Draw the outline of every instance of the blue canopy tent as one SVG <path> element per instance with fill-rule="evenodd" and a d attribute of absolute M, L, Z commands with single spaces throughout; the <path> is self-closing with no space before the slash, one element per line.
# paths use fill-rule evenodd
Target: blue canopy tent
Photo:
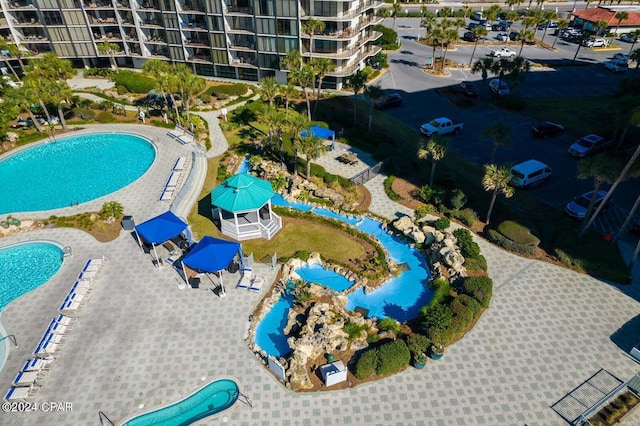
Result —
<path fill-rule="evenodd" d="M 198 242 L 182 260 L 183 270 L 187 278 L 185 265 L 192 269 L 208 273 L 214 273 L 219 272 L 227 268 L 237 254 L 242 258 L 242 251 L 240 243 L 218 239 L 206 235 L 202 240 Z M 225 291 L 222 279 L 222 274 L 220 274 L 221 288 L 221 296 L 225 296 Z"/>
<path fill-rule="evenodd" d="M 316 137 L 323 139 L 331 139 L 332 142 L 331 147 L 331 151 L 335 150 L 335 132 L 329 129 L 315 125 L 314 125 L 309 129 L 301 131 L 300 135 L 305 138 L 309 134 Z"/>
<path fill-rule="evenodd" d="M 155 256 L 154 262 L 157 262 L 159 258 L 154 245 L 163 243 L 181 234 L 189 226 L 171 211 L 166 212 L 146 221 L 134 227 L 135 232 L 141 249 L 143 245 L 142 239 L 146 242 L 152 244 Z"/>

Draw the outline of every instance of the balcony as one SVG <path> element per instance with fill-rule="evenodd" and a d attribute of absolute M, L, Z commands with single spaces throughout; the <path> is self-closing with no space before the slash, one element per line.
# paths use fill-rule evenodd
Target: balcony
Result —
<path fill-rule="evenodd" d="M 83 8 L 86 9 L 113 9 L 113 3 L 110 1 L 91 1 L 91 2 L 83 4 Z"/>
<path fill-rule="evenodd" d="M 359 36 L 361 31 L 369 26 L 380 23 L 384 18 L 371 15 L 373 16 L 363 19 L 357 26 L 353 27 L 349 26 L 341 30 L 334 30 L 328 29 L 322 33 L 312 35 L 314 39 L 331 40 L 348 40 Z M 311 39 L 310 35 L 302 32 L 301 37 L 304 39 Z"/>
<path fill-rule="evenodd" d="M 114 17 L 104 18 L 97 18 L 92 16 L 88 16 L 90 24 L 93 25 L 116 25 L 118 20 Z"/>
<path fill-rule="evenodd" d="M 139 0 L 137 9 L 142 10 L 146 10 L 161 11 L 159 1 L 148 0 L 146 1 L 140 1 Z"/>
<path fill-rule="evenodd" d="M 370 0 L 357 9 L 352 11 L 345 12 L 341 12 L 334 15 L 331 15 L 327 13 L 321 14 L 316 13 L 312 15 L 309 15 L 306 10 L 302 9 L 300 11 L 303 19 L 309 17 L 320 18 L 324 21 L 344 21 L 353 19 L 362 15 L 368 10 L 375 9 L 379 8 L 385 4 L 381 1 Z"/>
<path fill-rule="evenodd" d="M 336 77 L 347 77 L 355 73 L 358 68 L 359 70 L 360 63 L 361 63 L 368 58 L 374 56 L 382 50 L 380 46 L 368 46 L 360 55 L 348 65 L 340 68 L 329 74 L 328 75 Z"/>
<path fill-rule="evenodd" d="M 181 23 L 181 27 L 183 31 L 185 30 L 206 31 L 207 31 L 207 25 L 205 21 L 203 19 L 202 21 L 185 19 Z"/>
<path fill-rule="evenodd" d="M 190 46 L 201 47 L 208 47 L 209 45 L 209 40 L 206 38 L 199 38 L 201 37 L 195 38 L 191 38 L 187 37 L 185 41 L 185 44 Z"/>
<path fill-rule="evenodd" d="M 35 5 L 31 4 L 26 1 L 13 1 L 15 2 L 8 1 L 6 4 L 7 8 L 11 10 L 18 9 L 35 9 Z"/>
<path fill-rule="evenodd" d="M 253 68 L 257 66 L 256 58 L 255 55 L 240 53 L 236 56 L 232 55 L 232 59 L 230 64 L 234 66 L 248 67 Z"/>

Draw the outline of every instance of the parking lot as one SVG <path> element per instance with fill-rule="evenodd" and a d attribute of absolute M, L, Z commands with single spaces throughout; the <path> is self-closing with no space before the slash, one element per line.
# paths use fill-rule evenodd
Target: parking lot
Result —
<path fill-rule="evenodd" d="M 495 107 L 491 101 L 481 102 L 471 108 L 457 108 L 434 89 L 456 84 L 466 80 L 481 80 L 480 75 L 471 73 L 468 67 L 450 68 L 448 77 L 439 77 L 425 73 L 423 69 L 433 54 L 433 49 L 417 42 L 418 31 L 424 36 L 424 28 L 418 28 L 419 19 L 404 18 L 396 20 L 396 30 L 402 43 L 400 51 L 388 52 L 391 69 L 375 82 L 388 91 L 400 94 L 404 100 L 401 107 L 387 110 L 387 113 L 413 128 L 418 129 L 421 124 L 435 117 L 445 116 L 464 123 L 463 134 L 452 137 L 450 148 L 479 164 L 488 164 L 491 159 L 491 149 L 488 142 L 480 138 L 481 131 L 494 121 L 501 121 L 511 127 L 511 148 L 497 150 L 496 161 L 500 164 L 512 164 L 534 158 L 550 166 L 553 170 L 553 177 L 548 183 L 528 190 L 561 210 L 575 196 L 593 189 L 593 179 L 576 179 L 577 161 L 567 154 L 568 147 L 577 139 L 585 135 L 567 132 L 556 138 L 541 140 L 532 137 L 530 130 L 535 121 L 525 115 Z M 517 90 L 517 95 L 528 98 L 604 96 L 613 94 L 624 75 L 609 72 L 598 64 L 621 50 L 596 51 L 582 47 L 578 56 L 581 66 L 555 66 L 572 58 L 578 46 L 558 39 L 556 52 L 537 46 L 525 46 L 522 53 L 525 58 L 547 65 L 543 68 L 535 68 L 528 74 L 525 82 Z M 622 223 L 625 211 L 629 211 L 638 194 L 638 178 L 621 184 L 616 191 L 614 203 L 597 227 L 603 230 L 617 229 Z M 459 42 L 446 56 L 459 64 L 468 64 L 474 44 Z M 488 54 L 491 49 L 501 44 L 487 42 L 478 45 L 474 60 Z M 576 102 L 576 114 L 581 109 Z M 552 37 L 547 35 L 546 40 L 552 42 Z"/>

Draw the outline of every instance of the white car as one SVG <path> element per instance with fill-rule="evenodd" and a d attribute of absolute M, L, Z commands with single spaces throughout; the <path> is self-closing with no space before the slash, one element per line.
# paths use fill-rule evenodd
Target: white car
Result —
<path fill-rule="evenodd" d="M 490 56 L 495 57 L 500 57 L 498 58 L 504 57 L 508 57 L 513 58 L 516 56 L 516 52 L 506 47 L 501 47 L 503 48 L 495 49 L 491 50 L 490 55 Z"/>
<path fill-rule="evenodd" d="M 492 79 L 489 83 L 489 87 L 492 92 L 497 94 L 500 96 L 506 96 L 510 94 L 510 90 L 509 85 L 504 81 L 499 80 L 501 79 Z"/>
<path fill-rule="evenodd" d="M 628 68 L 628 63 L 624 61 L 618 60 L 609 60 L 611 61 L 607 61 L 603 62 L 605 69 L 609 70 L 615 73 L 622 72 L 626 71 Z"/>
<path fill-rule="evenodd" d="M 603 38 L 591 38 L 593 39 L 588 39 L 583 42 L 583 45 L 590 48 L 603 47 L 607 47 L 608 45 L 608 40 Z"/>

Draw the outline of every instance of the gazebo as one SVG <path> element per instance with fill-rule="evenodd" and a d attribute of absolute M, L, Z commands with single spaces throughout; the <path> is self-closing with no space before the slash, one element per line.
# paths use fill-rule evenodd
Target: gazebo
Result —
<path fill-rule="evenodd" d="M 299 134 L 303 137 L 305 137 L 309 134 L 313 135 L 312 136 L 327 140 L 331 140 L 331 151 L 335 151 L 335 132 L 331 130 L 317 125 L 313 125 L 310 129 L 304 130 Z"/>
<path fill-rule="evenodd" d="M 212 216 L 219 219 L 222 233 L 238 241 L 257 238 L 271 239 L 282 227 L 282 219 L 271 210 L 271 198 L 275 196 L 271 183 L 260 179 L 250 174 L 236 174 L 211 191 Z"/>

